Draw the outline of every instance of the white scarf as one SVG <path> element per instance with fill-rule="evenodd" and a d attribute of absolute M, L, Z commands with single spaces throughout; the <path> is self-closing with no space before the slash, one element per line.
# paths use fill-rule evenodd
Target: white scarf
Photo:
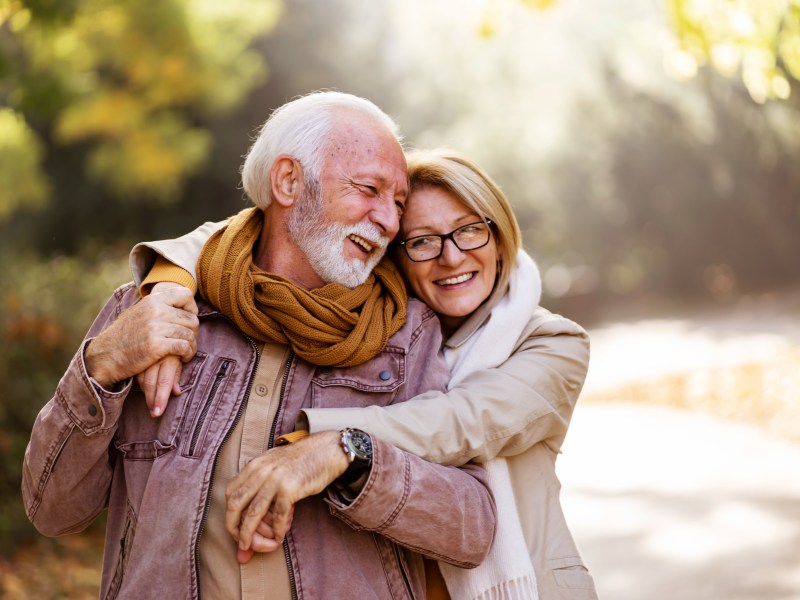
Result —
<path fill-rule="evenodd" d="M 497 510 L 497 529 L 491 549 L 485 561 L 475 569 L 463 569 L 439 561 L 439 566 L 451 597 L 455 600 L 539 600 L 535 572 L 523 534 L 506 459 L 497 457 L 484 464 L 489 484 L 495 499 Z M 509 291 L 491 311 L 488 321 L 458 348 L 445 348 L 444 355 L 451 370 L 450 389 L 475 370 L 498 367 L 513 353 L 519 338 L 540 301 L 541 283 L 539 271 L 534 261 L 524 250 L 520 250 L 510 278 Z"/>

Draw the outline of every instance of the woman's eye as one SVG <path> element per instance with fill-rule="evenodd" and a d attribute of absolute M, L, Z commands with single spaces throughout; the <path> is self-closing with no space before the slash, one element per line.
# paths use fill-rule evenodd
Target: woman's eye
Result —
<path fill-rule="evenodd" d="M 430 237 L 422 237 L 420 238 L 416 238 L 412 240 L 408 243 L 408 246 L 414 249 L 420 249 L 428 247 L 435 243 L 436 238 Z"/>

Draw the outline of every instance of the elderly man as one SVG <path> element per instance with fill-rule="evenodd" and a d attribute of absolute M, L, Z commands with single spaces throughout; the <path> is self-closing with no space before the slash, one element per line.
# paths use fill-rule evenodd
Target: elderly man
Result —
<path fill-rule="evenodd" d="M 407 303 L 402 281 L 391 263 L 379 261 L 396 230 L 407 192 L 405 162 L 393 122 L 368 100 L 326 91 L 295 100 L 278 109 L 264 125 L 243 166 L 244 188 L 256 205 L 231 219 L 205 246 L 198 265 L 199 301 L 177 287 L 140 300 L 132 283 L 118 289 L 100 313 L 49 403 L 39 413 L 25 458 L 23 492 L 28 518 L 47 536 L 82 530 L 107 506 L 108 516 L 101 596 L 105 598 L 424 598 L 423 554 L 470 568 L 481 561 L 491 544 L 495 523 L 494 505 L 481 469 L 470 465 L 458 469 L 430 464 L 357 430 L 325 431 L 282 445 L 302 408 L 397 403 L 431 389 L 444 389 L 448 373 L 438 354 L 441 333 L 433 313 L 415 300 Z M 155 419 L 131 377 L 173 353 L 186 359 L 174 396 Z"/>

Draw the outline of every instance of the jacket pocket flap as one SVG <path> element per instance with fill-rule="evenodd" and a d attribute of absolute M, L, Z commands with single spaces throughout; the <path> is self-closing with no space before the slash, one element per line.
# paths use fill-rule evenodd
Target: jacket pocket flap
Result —
<path fill-rule="evenodd" d="M 405 382 L 405 354 L 402 349 L 387 348 L 383 352 L 365 364 L 347 368 L 329 367 L 319 367 L 313 379 L 313 383 L 321 387 L 342 386 L 368 392 L 393 392 Z"/>
<path fill-rule="evenodd" d="M 150 441 L 140 441 L 125 443 L 115 442 L 114 445 L 117 450 L 123 454 L 125 459 L 130 460 L 153 460 L 175 449 L 175 444 L 164 444 L 157 440 Z"/>

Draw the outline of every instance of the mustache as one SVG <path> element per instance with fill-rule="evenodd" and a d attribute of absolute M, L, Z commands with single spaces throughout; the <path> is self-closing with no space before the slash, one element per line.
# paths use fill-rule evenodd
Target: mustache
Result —
<path fill-rule="evenodd" d="M 385 251 L 392 239 L 384 234 L 374 225 L 367 223 L 358 223 L 343 227 L 342 232 L 345 237 L 353 234 L 363 238 L 369 241 L 375 245 L 375 249 L 381 251 Z"/>

